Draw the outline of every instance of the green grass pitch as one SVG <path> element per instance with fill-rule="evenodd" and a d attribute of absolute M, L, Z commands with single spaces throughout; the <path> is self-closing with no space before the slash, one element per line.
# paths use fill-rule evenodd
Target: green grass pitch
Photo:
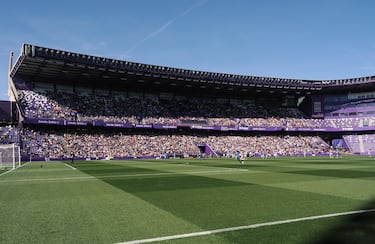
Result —
<path fill-rule="evenodd" d="M 113 161 L 84 161 L 71 164 L 67 162 L 33 162 L 11 172 L 0 176 L 0 243 L 119 243 L 136 240 L 169 236 L 286 220 L 366 209 L 375 209 L 375 158 L 349 156 L 338 159 L 330 159 L 325 157 L 293 158 L 249 159 L 243 164 L 231 159 L 197 159 Z M 375 243 L 375 212 L 363 213 L 289 223 L 162 241 L 159 243 Z"/>

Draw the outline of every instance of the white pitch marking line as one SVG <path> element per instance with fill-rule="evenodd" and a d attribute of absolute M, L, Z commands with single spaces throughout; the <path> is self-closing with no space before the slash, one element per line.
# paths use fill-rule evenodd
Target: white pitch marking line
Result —
<path fill-rule="evenodd" d="M 0 174 L 0 176 L 2 176 L 15 170 L 16 169 L 12 169 L 7 171 L 6 171 Z"/>
<path fill-rule="evenodd" d="M 220 229 L 197 232 L 182 234 L 153 238 L 137 240 L 122 242 L 116 244 L 134 244 L 147 243 L 159 241 L 163 241 L 175 239 L 194 237 L 199 236 L 215 234 L 220 233 L 240 230 L 249 229 L 253 229 L 261 227 L 268 226 L 278 225 L 297 222 L 309 220 L 313 220 L 325 218 L 357 214 L 365 213 L 370 212 L 374 212 L 375 209 L 369 209 L 365 210 L 361 210 L 345 212 L 329 214 L 313 216 L 293 219 L 262 223 L 243 226 L 232 227 Z"/>
<path fill-rule="evenodd" d="M 64 163 L 64 165 L 74 170 L 76 170 L 76 168 L 68 164 Z"/>
<path fill-rule="evenodd" d="M 21 168 L 30 163 L 29 161 L 28 163 L 26 163 L 17 168 L 12 169 L 8 171 L 6 171 L 1 174 L 0 175 L 1 176 L 2 176 L 8 173 L 12 172 L 17 169 Z"/>
<path fill-rule="evenodd" d="M 0 181 L 0 183 L 18 182 L 22 182 L 43 181 L 57 181 L 71 180 L 92 179 L 100 179 L 113 178 L 130 177 L 151 176 L 156 176 L 173 175 L 194 174 L 209 174 L 214 173 L 212 174 L 220 173 L 218 174 L 238 172 L 239 173 L 245 172 L 244 170 L 240 169 L 233 169 L 231 170 L 201 171 L 177 172 L 161 173 L 139 174 L 131 174 L 115 175 L 93 176 L 72 177 L 50 178 L 39 178 L 31 179 L 9 180 L 4 180 Z"/>

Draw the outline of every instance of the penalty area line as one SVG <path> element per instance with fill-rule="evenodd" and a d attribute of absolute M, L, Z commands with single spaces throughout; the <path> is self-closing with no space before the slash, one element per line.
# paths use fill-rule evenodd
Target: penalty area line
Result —
<path fill-rule="evenodd" d="M 10 170 L 9 170 L 2 173 L 0 175 L 1 176 L 5 175 L 15 170 L 15 168 Z"/>
<path fill-rule="evenodd" d="M 64 165 L 74 170 L 76 170 L 76 168 L 66 163 L 64 163 Z"/>
<path fill-rule="evenodd" d="M 117 244 L 134 244 L 147 243 L 159 241 L 163 241 L 177 239 L 193 237 L 200 236 L 215 234 L 234 231 L 249 229 L 253 229 L 267 226 L 271 226 L 284 224 L 304 221 L 335 217 L 340 216 L 359 214 L 371 212 L 375 212 L 375 209 L 367 209 L 365 210 L 361 210 L 329 214 L 313 216 L 285 220 L 255 224 L 244 226 L 231 227 L 227 228 L 211 230 L 205 231 L 174 235 L 145 239 L 136 240 L 116 243 Z"/>
<path fill-rule="evenodd" d="M 16 168 L 14 168 L 10 170 L 4 172 L 0 174 L 0 176 L 2 176 L 14 171 L 17 169 L 21 168 L 30 163 L 31 162 L 28 162 Z"/>

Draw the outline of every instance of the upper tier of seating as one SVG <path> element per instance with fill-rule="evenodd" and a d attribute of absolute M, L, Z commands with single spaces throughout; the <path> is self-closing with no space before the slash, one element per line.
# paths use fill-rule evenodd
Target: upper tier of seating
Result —
<path fill-rule="evenodd" d="M 371 126 L 375 126 L 375 117 L 369 117 L 345 118 L 309 119 L 303 118 L 303 113 L 296 108 L 274 107 L 255 106 L 253 102 L 231 103 L 220 103 L 215 100 L 204 100 L 197 98 L 164 100 L 154 97 L 134 97 L 99 95 L 71 93 L 60 92 L 56 93 L 38 92 L 30 90 L 19 90 L 19 102 L 25 116 L 31 118 L 60 119 L 84 121 L 101 120 L 108 122 L 122 122 L 150 124 L 197 124 L 231 126 L 270 127 L 303 128 L 347 128 Z"/>
<path fill-rule="evenodd" d="M 238 124 L 248 118 L 283 118 L 287 117 L 302 118 L 303 116 L 302 112 L 295 108 L 265 108 L 261 106 L 256 106 L 249 102 L 239 104 L 219 103 L 215 100 L 203 100 L 196 98 L 192 98 L 180 100 L 164 100 L 153 97 L 142 98 L 138 97 L 111 96 L 83 94 L 57 93 L 38 92 L 29 90 L 19 90 L 19 97 L 20 103 L 26 117 L 37 118 L 70 119 L 88 120 L 101 119 L 105 121 L 126 121 L 134 123 L 154 123 L 167 122 L 172 124 L 181 123 L 188 121 L 205 121 L 205 123 L 217 123 L 222 119 L 228 119 L 228 121 L 222 123 L 233 123 Z M 272 124 L 277 123 L 273 120 Z"/>

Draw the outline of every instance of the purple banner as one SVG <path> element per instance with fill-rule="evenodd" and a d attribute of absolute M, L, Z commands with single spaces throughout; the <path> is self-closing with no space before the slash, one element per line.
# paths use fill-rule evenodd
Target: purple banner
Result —
<path fill-rule="evenodd" d="M 29 124 L 42 124 L 59 125 L 65 125 L 65 121 L 63 120 L 44 119 L 29 118 L 25 118 L 24 121 L 24 123 Z"/>
<path fill-rule="evenodd" d="M 249 127 L 249 131 L 280 131 L 284 128 L 280 127 Z"/>
<path fill-rule="evenodd" d="M 219 130 L 222 128 L 219 126 L 215 126 L 199 125 L 193 125 L 189 128 L 193 129 L 206 130 Z"/>
<path fill-rule="evenodd" d="M 90 123 L 89 122 L 85 121 L 66 121 L 66 125 L 70 125 L 81 126 L 86 126 Z"/>
<path fill-rule="evenodd" d="M 24 118 L 24 123 L 29 124 L 40 124 L 59 125 L 66 125 L 83 126 L 87 126 L 89 122 L 87 121 L 69 121 L 63 120 L 45 119 L 28 118 Z"/>
<path fill-rule="evenodd" d="M 102 120 L 94 120 L 93 122 L 93 126 L 104 126 L 104 121 Z"/>
<path fill-rule="evenodd" d="M 153 127 L 152 124 L 135 124 L 135 128 L 152 128 Z"/>
<path fill-rule="evenodd" d="M 342 128 L 286 128 L 286 131 L 294 131 L 309 132 L 313 131 L 318 132 L 334 132 L 343 131 Z"/>
<path fill-rule="evenodd" d="M 267 132 L 276 131 L 283 131 L 281 130 L 296 132 L 340 132 L 347 131 L 347 132 L 354 131 L 375 131 L 375 126 L 353 127 L 331 128 L 306 128 L 292 127 L 288 128 L 278 127 L 258 127 L 236 126 L 225 126 L 203 125 L 191 125 L 190 128 L 194 130 L 202 130 L 225 131 L 263 131 Z M 181 125 L 158 124 L 135 124 L 120 122 L 105 122 L 98 120 L 93 121 L 93 126 L 104 127 L 127 128 L 164 129 L 176 129 Z M 49 119 L 25 118 L 23 122 L 26 124 L 37 124 L 69 126 L 87 126 L 91 124 L 91 121 L 73 121 Z"/>
<path fill-rule="evenodd" d="M 249 127 L 245 126 L 238 126 L 237 130 L 242 131 L 248 131 L 251 129 Z M 235 127 L 232 129 L 237 129 Z"/>
<path fill-rule="evenodd" d="M 132 128 L 132 124 L 130 123 L 113 122 L 104 122 L 102 126 L 107 127 L 125 128 Z"/>
<path fill-rule="evenodd" d="M 153 127 L 155 129 L 177 129 L 177 125 L 170 125 L 158 124 L 154 124 Z"/>
<path fill-rule="evenodd" d="M 350 127 L 336 128 L 330 127 L 332 128 L 285 128 L 286 131 L 294 131 L 309 132 L 313 132 L 311 131 L 318 132 L 333 132 L 352 131 L 364 131 L 375 130 L 375 126 L 370 126 L 368 127 Z"/>

